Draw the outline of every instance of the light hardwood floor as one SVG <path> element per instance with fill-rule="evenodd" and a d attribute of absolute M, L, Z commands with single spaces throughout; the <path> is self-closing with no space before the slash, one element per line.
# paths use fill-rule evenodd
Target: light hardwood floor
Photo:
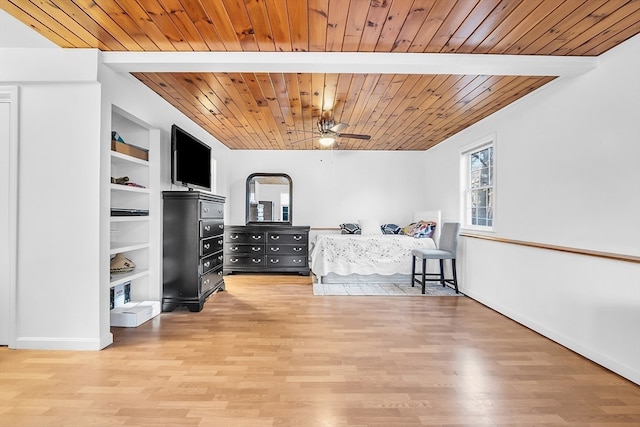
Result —
<path fill-rule="evenodd" d="M 640 387 L 466 297 L 396 297 L 312 296 L 309 277 L 236 275 L 226 277 L 227 291 L 212 296 L 200 314 L 186 311 L 167 312 L 137 328 L 113 328 L 115 344 L 100 352 L 0 350 L 0 426 L 305 426 L 626 426 L 640 426 Z"/>

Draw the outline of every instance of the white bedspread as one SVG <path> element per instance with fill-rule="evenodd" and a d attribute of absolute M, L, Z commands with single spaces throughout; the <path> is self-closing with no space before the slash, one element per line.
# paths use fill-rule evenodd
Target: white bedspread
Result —
<path fill-rule="evenodd" d="M 403 235 L 378 235 L 324 234 L 316 236 L 310 255 L 311 267 L 314 274 L 319 277 L 332 273 L 341 275 L 358 274 L 362 275 L 377 274 L 385 275 L 402 274 L 411 274 L 411 250 L 417 248 L 436 248 L 433 239 L 427 238 L 416 238 Z"/>

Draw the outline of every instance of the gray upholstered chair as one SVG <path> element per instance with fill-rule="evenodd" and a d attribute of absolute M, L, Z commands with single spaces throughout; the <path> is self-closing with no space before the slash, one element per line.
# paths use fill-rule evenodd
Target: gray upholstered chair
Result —
<path fill-rule="evenodd" d="M 453 285 L 456 293 L 459 293 L 458 286 L 456 268 L 456 253 L 458 240 L 461 224 L 456 222 L 445 222 L 442 227 L 439 244 L 437 249 L 412 249 L 412 287 L 417 283 L 422 284 L 422 292 L 424 295 L 426 282 L 440 282 L 444 286 L 448 283 Z M 440 273 L 426 273 L 426 263 L 427 259 L 439 259 Z M 444 278 L 444 259 L 450 259 L 452 268 L 452 278 Z M 422 272 L 415 273 L 416 259 L 422 259 Z M 429 279 L 429 277 L 434 277 L 434 279 Z"/>

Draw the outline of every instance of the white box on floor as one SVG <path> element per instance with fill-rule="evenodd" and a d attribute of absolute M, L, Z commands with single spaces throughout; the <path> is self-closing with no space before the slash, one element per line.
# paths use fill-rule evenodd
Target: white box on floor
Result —
<path fill-rule="evenodd" d="M 140 306 L 149 306 L 152 308 L 152 312 L 151 316 L 154 317 L 161 313 L 161 305 L 159 301 L 142 301 L 137 304 Z"/>
<path fill-rule="evenodd" d="M 112 309 L 110 314 L 111 326 L 122 327 L 136 327 L 156 316 L 160 313 L 160 301 L 134 301 L 124 304 L 123 306 Z"/>

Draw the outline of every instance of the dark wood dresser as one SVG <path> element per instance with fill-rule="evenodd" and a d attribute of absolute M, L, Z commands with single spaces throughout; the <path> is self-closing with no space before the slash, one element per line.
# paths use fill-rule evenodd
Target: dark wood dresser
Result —
<path fill-rule="evenodd" d="M 194 191 L 164 191 L 163 196 L 163 285 L 162 311 L 171 311 L 183 304 L 191 311 L 201 311 L 205 301 L 212 293 L 226 289 L 223 278 L 224 212 L 225 197 Z"/>
<path fill-rule="evenodd" d="M 230 274 L 236 272 L 291 273 L 297 273 L 301 275 L 310 275 L 308 258 L 309 244 L 309 226 L 274 225 L 276 224 L 262 225 L 251 224 L 244 226 L 226 226 L 225 231 L 224 256 L 224 274 Z"/>

